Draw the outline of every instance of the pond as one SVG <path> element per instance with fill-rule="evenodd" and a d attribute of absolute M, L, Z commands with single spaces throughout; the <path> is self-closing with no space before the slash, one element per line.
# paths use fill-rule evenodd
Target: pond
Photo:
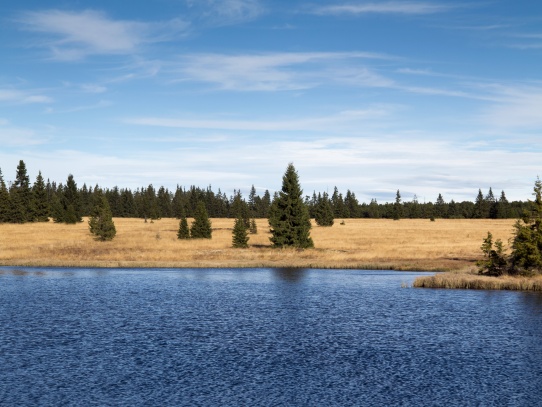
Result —
<path fill-rule="evenodd" d="M 407 288 L 420 273 L 383 271 L 275 269 L 92 269 L 16 268 L 0 267 L 0 405 L 26 406 L 75 405 L 177 406 L 240 405 L 338 406 L 359 405 L 499 405 L 516 406 L 541 405 L 540 386 L 542 378 L 542 296 L 538 293 L 421 289 Z"/>

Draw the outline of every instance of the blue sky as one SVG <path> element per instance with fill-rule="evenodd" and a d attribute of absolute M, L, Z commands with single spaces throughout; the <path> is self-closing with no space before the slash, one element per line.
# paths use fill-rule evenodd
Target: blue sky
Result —
<path fill-rule="evenodd" d="M 444 1 L 275 1 L 261 0 L 23 1 L 0 3 L 0 166 L 6 180 L 13 180 L 18 161 L 23 158 L 33 181 L 40 169 L 46 178 L 63 183 L 71 172 L 78 184 L 125 187 L 210 185 L 230 195 L 237 188 L 247 193 L 253 183 L 260 194 L 280 188 L 282 176 L 289 161 L 295 164 L 305 193 L 351 189 L 361 201 L 393 201 L 397 188 L 406 202 L 416 194 L 419 200 L 434 201 L 440 192 L 446 201 L 474 200 L 479 189 L 506 192 L 509 199 L 529 199 L 542 164 L 542 2 L 527 0 Z"/>

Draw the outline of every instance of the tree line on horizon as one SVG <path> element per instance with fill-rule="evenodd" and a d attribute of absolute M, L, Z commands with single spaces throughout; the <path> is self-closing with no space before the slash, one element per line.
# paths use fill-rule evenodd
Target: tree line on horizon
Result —
<path fill-rule="evenodd" d="M 9 223 L 44 222 L 52 218 L 55 222 L 76 223 L 82 221 L 82 217 L 91 215 L 97 195 L 103 194 L 108 203 L 113 217 L 137 218 L 148 219 L 194 217 L 200 202 L 204 204 L 210 218 L 237 218 L 241 215 L 245 220 L 257 218 L 269 218 L 273 202 L 279 198 L 279 191 L 272 195 L 267 189 L 261 197 L 253 185 L 246 200 L 238 189 L 229 197 L 219 189 L 215 193 L 210 186 L 203 188 L 192 186 L 185 188 L 178 186 L 173 192 L 162 186 L 157 189 L 151 184 L 133 191 L 127 188 L 101 188 L 97 185 L 78 187 L 73 175 L 69 174 L 65 183 L 45 181 L 40 171 L 32 184 L 24 161 L 20 159 L 13 182 L 5 182 L 0 168 L 0 222 Z M 378 203 L 375 198 L 369 203 L 360 203 L 353 192 L 348 189 L 344 196 L 336 186 L 331 196 L 324 192 L 304 196 L 303 201 L 307 208 L 310 218 L 315 218 L 319 225 L 325 226 L 333 223 L 333 219 L 364 218 L 386 218 L 390 219 L 411 218 L 460 218 L 488 218 L 499 219 L 520 217 L 526 208 L 527 202 L 519 201 L 509 202 L 503 190 L 499 198 L 495 197 L 491 188 L 485 196 L 480 189 L 474 201 L 448 202 L 439 194 L 435 202 L 419 202 L 415 196 L 411 201 L 403 202 L 398 189 L 395 202 Z"/>

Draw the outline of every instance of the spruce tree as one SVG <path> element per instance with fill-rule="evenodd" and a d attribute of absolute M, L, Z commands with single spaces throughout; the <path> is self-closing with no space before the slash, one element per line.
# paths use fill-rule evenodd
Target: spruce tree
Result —
<path fill-rule="evenodd" d="M 10 198 L 9 219 L 9 223 L 19 223 L 21 224 L 27 222 L 27 217 L 26 208 L 22 200 L 22 196 L 14 185 L 12 185 L 9 191 Z"/>
<path fill-rule="evenodd" d="M 248 248 L 248 242 L 249 238 L 247 234 L 247 230 L 245 225 L 245 221 L 240 214 L 235 220 L 232 237 L 232 247 L 237 248 Z"/>
<path fill-rule="evenodd" d="M 116 229 L 113 221 L 109 203 L 106 197 L 101 190 L 95 191 L 94 201 L 94 205 L 91 211 L 89 222 L 89 226 L 90 232 L 96 236 L 96 240 L 107 241 L 112 240 L 116 234 Z"/>
<path fill-rule="evenodd" d="M 20 160 L 17 169 L 15 180 L 10 191 L 12 200 L 12 208 L 13 222 L 18 223 L 22 223 L 33 220 L 33 205 L 32 192 L 30 186 L 30 181 L 27 172 L 26 166 L 23 160 Z"/>
<path fill-rule="evenodd" d="M 497 204 L 497 218 L 501 219 L 505 219 L 510 217 L 510 211 L 509 207 L 510 207 L 509 203 L 507 199 L 504 191 L 501 191 L 501 195 Z"/>
<path fill-rule="evenodd" d="M 329 199 L 327 193 L 324 193 L 323 196 L 318 197 L 316 206 L 315 211 L 315 220 L 318 226 L 322 226 L 327 227 L 333 226 L 334 222 L 333 210 Z"/>
<path fill-rule="evenodd" d="M 488 216 L 487 202 L 483 195 L 481 191 L 481 189 L 479 189 L 479 191 L 475 201 L 475 207 L 473 217 L 478 219 L 487 218 Z"/>
<path fill-rule="evenodd" d="M 181 207 L 180 211 L 180 217 L 181 217 L 177 234 L 178 239 L 189 239 L 190 237 L 190 231 L 188 225 L 188 224 L 184 207 Z"/>
<path fill-rule="evenodd" d="M 400 191 L 398 190 L 397 189 L 395 202 L 393 206 L 393 220 L 400 220 L 402 216 L 402 207 Z"/>
<path fill-rule="evenodd" d="M 47 193 L 44 180 L 42 176 L 40 171 L 33 186 L 32 192 L 34 199 L 34 220 L 38 222 L 48 222 L 49 220 L 50 210 Z"/>
<path fill-rule="evenodd" d="M 302 196 L 303 192 L 300 187 L 298 175 L 292 163 L 290 163 L 287 168 L 283 178 L 282 188 L 278 195 L 273 201 L 270 211 L 269 222 L 271 229 L 272 236 L 270 239 L 274 247 L 281 248 L 286 247 L 309 248 L 314 247 L 314 243 L 310 235 L 311 224 L 308 210 Z"/>
<path fill-rule="evenodd" d="M 61 200 L 61 195 L 56 192 L 52 195 L 50 208 L 51 212 L 51 215 L 55 223 L 60 223 L 64 222 L 65 217 L 65 213 Z"/>
<path fill-rule="evenodd" d="M 257 234 L 258 232 L 257 226 L 256 222 L 254 218 L 253 217 L 250 221 L 250 225 L 249 230 L 250 234 Z"/>
<path fill-rule="evenodd" d="M 62 221 L 69 224 L 74 224 L 82 221 L 82 216 L 81 199 L 73 175 L 69 174 L 66 185 L 63 190 L 61 201 L 63 212 L 64 212 Z"/>
<path fill-rule="evenodd" d="M 212 234 L 211 221 L 209 220 L 207 211 L 204 204 L 201 200 L 197 205 L 194 216 L 194 220 L 191 226 L 190 230 L 190 234 L 191 238 L 203 238 L 212 239 Z"/>
<path fill-rule="evenodd" d="M 9 192 L 5 183 L 2 173 L 0 168 L 0 223 L 9 222 L 10 220 L 11 205 Z"/>
<path fill-rule="evenodd" d="M 511 263 L 513 271 L 525 274 L 539 273 L 542 272 L 542 182 L 538 177 L 534 187 L 533 195 L 535 196 L 534 201 L 530 201 L 530 208 L 523 214 L 522 221 L 518 220 L 515 225 L 515 234 L 512 245 Z"/>

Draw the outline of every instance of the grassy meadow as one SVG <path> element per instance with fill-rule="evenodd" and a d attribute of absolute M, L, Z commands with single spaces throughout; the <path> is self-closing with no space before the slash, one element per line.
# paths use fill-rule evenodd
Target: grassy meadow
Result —
<path fill-rule="evenodd" d="M 343 226 L 338 218 L 333 227 L 319 227 L 314 224 L 311 233 L 316 249 L 300 250 L 271 248 L 269 240 L 269 227 L 266 219 L 257 219 L 258 234 L 250 236 L 248 249 L 231 249 L 234 219 L 212 219 L 213 235 L 212 240 L 178 240 L 176 236 L 179 223 L 178 219 L 163 219 L 146 223 L 141 219 L 114 218 L 118 236 L 111 242 L 97 242 L 89 232 L 87 220 L 75 225 L 49 223 L 0 224 L 0 264 L 18 266 L 138 267 L 293 267 L 382 269 L 472 272 L 476 271 L 475 261 L 481 257 L 480 246 L 488 231 L 505 242 L 511 237 L 514 220 L 450 220 L 438 219 L 434 222 L 424 219 L 404 219 L 397 221 L 382 219 L 346 219 Z"/>

